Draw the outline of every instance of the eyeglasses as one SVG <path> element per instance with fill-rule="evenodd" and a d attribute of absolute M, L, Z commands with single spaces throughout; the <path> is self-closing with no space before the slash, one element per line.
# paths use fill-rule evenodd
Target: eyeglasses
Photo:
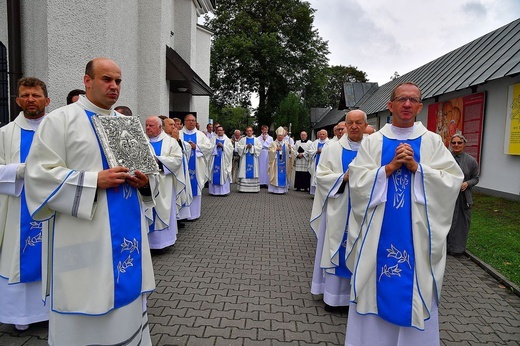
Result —
<path fill-rule="evenodd" d="M 461 141 L 456 141 L 458 142 L 451 142 L 452 145 L 461 145 L 465 142 Z"/>
<path fill-rule="evenodd" d="M 401 103 L 406 103 L 404 102 L 409 101 L 413 104 L 417 104 L 422 102 L 423 101 L 419 98 L 413 97 L 409 97 L 403 96 L 401 97 L 395 97 L 392 101 L 398 102 Z"/>

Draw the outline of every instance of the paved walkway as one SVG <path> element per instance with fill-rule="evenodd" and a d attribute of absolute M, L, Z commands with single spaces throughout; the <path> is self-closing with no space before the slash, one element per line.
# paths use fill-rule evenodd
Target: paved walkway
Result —
<path fill-rule="evenodd" d="M 258 194 L 243 194 L 235 192 L 226 197 L 203 196 L 201 219 L 185 224 L 174 247 L 154 257 L 155 274 L 157 289 L 148 299 L 148 310 L 151 332 L 154 345 L 243 345 L 247 346 L 260 345 L 343 345 L 346 326 L 346 314 L 325 312 L 320 297 L 309 294 L 315 246 L 315 239 L 307 225 L 313 200 L 307 193 L 292 191 L 283 196 L 268 194 L 265 188 Z M 520 298 L 510 293 L 488 274 L 469 259 L 449 257 L 440 309 L 441 345 L 520 345 Z M 11 325 L 0 325 L 0 345 L 46 345 L 46 323 L 40 323 L 23 332 L 16 332 Z"/>

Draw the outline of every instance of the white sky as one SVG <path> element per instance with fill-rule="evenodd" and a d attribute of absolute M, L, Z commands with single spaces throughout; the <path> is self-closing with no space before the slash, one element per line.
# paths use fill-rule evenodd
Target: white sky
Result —
<path fill-rule="evenodd" d="M 322 38 L 328 42 L 330 52 L 329 64 L 333 65 L 354 66 L 367 73 L 369 82 L 377 82 L 382 85 L 388 82 L 395 71 L 402 75 L 415 69 L 520 17 L 520 0 L 437 0 L 433 1 L 393 0 L 309 0 L 312 8 L 316 9 L 314 24 Z"/>

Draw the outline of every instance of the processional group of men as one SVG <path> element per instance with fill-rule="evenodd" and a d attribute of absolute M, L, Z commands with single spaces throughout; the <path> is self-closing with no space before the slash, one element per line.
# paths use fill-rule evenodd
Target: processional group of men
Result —
<path fill-rule="evenodd" d="M 316 167 L 316 190 L 310 223 L 317 237 L 317 243 L 311 293 L 323 296 L 326 310 L 348 310 L 345 345 L 440 345 L 438 311 L 446 260 L 446 238 L 450 229 L 454 206 L 463 178 L 461 170 L 438 134 L 429 131 L 415 118 L 422 108 L 421 91 L 412 81 L 396 85 L 387 106 L 392 114 L 392 122 L 366 138 L 362 134 L 367 126 L 367 115 L 359 109 L 346 114 L 346 133 L 337 140 L 326 145 Z"/>
<path fill-rule="evenodd" d="M 446 236 L 450 228 L 454 205 L 464 175 L 441 139 L 414 119 L 422 107 L 420 90 L 414 83 L 404 83 L 395 87 L 388 105 L 393 121 L 375 134 L 362 139 L 367 122 L 366 114 L 359 110 L 348 112 L 345 123 L 346 134 L 328 142 L 323 131 L 312 144 L 303 139 L 296 145 L 291 144 L 285 129 L 277 128 L 276 139 L 270 139 L 265 128 L 257 138 L 248 127 L 245 137 L 228 139 L 220 126 L 212 137 L 196 129 L 194 115 L 185 116 L 184 127 L 174 120 L 151 116 L 146 121 L 146 132 L 159 167 L 159 173 L 147 175 L 121 166 L 110 168 L 92 122 L 94 115 L 121 116 L 112 109 L 119 96 L 122 78 L 120 67 L 108 58 L 95 58 L 87 64 L 84 77 L 85 93 L 77 102 L 44 114 L 49 101 L 45 83 L 33 77 L 19 80 L 17 102 L 22 110 L 17 119 L 0 129 L 0 320 L 24 331 L 29 324 L 49 319 L 48 343 L 52 345 L 101 344 L 151 345 L 146 309 L 146 295 L 155 288 L 150 248 L 161 248 L 175 241 L 178 220 L 200 218 L 202 189 L 208 180 L 210 194 L 221 195 L 229 193 L 234 157 L 239 157 L 238 187 L 241 192 L 256 192 L 264 183 L 272 193 L 287 193 L 293 162 L 307 156 L 311 177 L 310 186 L 316 186 L 310 225 L 319 239 L 311 293 L 321 294 L 329 308 L 349 306 L 346 345 L 394 345 L 439 344 L 438 309 L 446 258 Z M 295 164 L 301 173 L 305 165 Z"/>

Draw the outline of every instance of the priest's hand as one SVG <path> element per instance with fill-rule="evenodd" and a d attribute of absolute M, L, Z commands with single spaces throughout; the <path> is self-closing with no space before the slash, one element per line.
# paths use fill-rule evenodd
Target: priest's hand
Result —
<path fill-rule="evenodd" d="M 400 143 L 396 149 L 395 155 L 391 162 L 385 166 L 386 176 L 389 176 L 398 169 L 404 164 L 410 171 L 415 173 L 417 171 L 418 165 L 414 158 L 414 153 L 412 148 L 409 144 L 405 143 Z"/>
<path fill-rule="evenodd" d="M 134 176 L 131 176 L 125 180 L 129 183 L 127 184 L 131 185 L 133 187 L 140 189 L 147 186 L 149 182 L 149 177 L 140 171 L 136 170 L 134 173 Z"/>
<path fill-rule="evenodd" d="M 196 149 L 196 144 L 194 142 L 190 141 L 187 143 L 189 143 L 193 151 L 194 150 Z"/>
<path fill-rule="evenodd" d="M 101 171 L 98 173 L 97 182 L 97 187 L 105 189 L 118 186 L 125 182 L 125 180 L 131 177 L 127 168 L 119 166 Z"/>

